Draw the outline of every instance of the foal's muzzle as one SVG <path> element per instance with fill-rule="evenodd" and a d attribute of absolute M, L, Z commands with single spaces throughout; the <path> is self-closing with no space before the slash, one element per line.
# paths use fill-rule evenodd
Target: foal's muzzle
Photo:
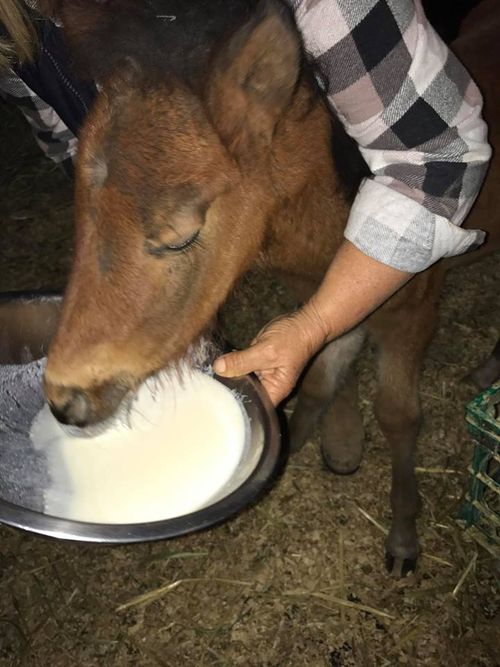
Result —
<path fill-rule="evenodd" d="M 122 400 L 129 390 L 126 386 L 119 384 L 108 384 L 87 390 L 77 387 L 69 387 L 54 385 L 45 381 L 45 391 L 48 403 L 52 413 L 61 424 L 82 428 L 99 423 L 112 416 L 118 408 Z"/>

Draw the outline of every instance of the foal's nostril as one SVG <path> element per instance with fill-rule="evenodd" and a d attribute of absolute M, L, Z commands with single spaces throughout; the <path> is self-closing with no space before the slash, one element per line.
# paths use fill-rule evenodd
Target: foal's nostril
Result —
<path fill-rule="evenodd" d="M 68 424 L 68 422 L 66 414 L 63 409 L 61 409 L 53 404 L 54 403 L 49 403 L 49 407 L 53 415 L 57 420 L 59 422 L 62 424 Z"/>
<path fill-rule="evenodd" d="M 90 414 L 91 408 L 90 402 L 85 393 L 81 390 L 74 388 L 69 388 L 65 390 L 64 395 L 56 404 L 52 401 L 49 402 L 49 406 L 53 415 L 61 424 L 83 427 L 87 425 Z"/>

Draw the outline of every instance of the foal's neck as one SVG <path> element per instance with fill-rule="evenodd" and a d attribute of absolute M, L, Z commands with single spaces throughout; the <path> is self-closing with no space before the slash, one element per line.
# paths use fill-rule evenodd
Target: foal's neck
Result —
<path fill-rule="evenodd" d="M 305 278 L 309 282 L 319 283 L 341 242 L 350 207 L 336 167 L 332 158 L 331 142 L 332 138 L 331 118 L 322 100 L 315 98 L 311 101 L 310 89 L 298 92 L 298 99 L 277 133 L 273 150 L 275 181 L 281 197 L 269 224 L 263 256 L 265 264 L 283 273 Z"/>

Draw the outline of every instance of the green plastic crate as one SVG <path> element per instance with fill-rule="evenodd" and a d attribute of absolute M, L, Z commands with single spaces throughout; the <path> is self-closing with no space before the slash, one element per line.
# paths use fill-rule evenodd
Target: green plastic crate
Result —
<path fill-rule="evenodd" d="M 500 559 L 500 381 L 470 401 L 466 409 L 466 418 L 468 429 L 472 436 L 474 445 L 474 452 L 470 469 L 471 477 L 468 491 L 461 515 L 470 534 L 496 557 Z"/>

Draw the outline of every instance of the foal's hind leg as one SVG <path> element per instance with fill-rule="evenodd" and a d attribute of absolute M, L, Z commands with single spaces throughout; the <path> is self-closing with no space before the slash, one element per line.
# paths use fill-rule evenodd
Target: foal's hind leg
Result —
<path fill-rule="evenodd" d="M 377 420 L 391 448 L 392 470 L 391 504 L 392 510 L 392 523 L 386 544 L 388 569 L 396 576 L 401 576 L 414 569 L 419 551 L 416 527 L 416 520 L 421 504 L 417 488 L 414 466 L 415 447 L 421 420 L 421 412 L 418 388 L 422 363 L 426 348 L 433 335 L 437 318 L 437 309 L 432 299 L 423 303 L 411 304 L 402 311 L 395 311 L 386 318 L 377 318 L 373 329 L 374 337 L 379 347 L 379 384 L 375 407 Z"/>
<path fill-rule="evenodd" d="M 325 411 L 330 412 L 338 400 L 334 397 L 338 391 L 339 404 L 345 405 L 353 395 L 351 379 L 346 385 L 345 380 L 351 364 L 357 355 L 363 343 L 365 333 L 360 327 L 332 342 L 323 349 L 316 357 L 305 375 L 299 391 L 297 405 L 290 421 L 290 446 L 292 453 L 300 450 L 313 430 L 318 420 Z M 349 436 L 351 425 L 358 434 L 359 426 L 354 422 L 354 408 L 349 412 L 353 418 L 351 424 L 342 419 L 346 441 L 352 440 Z M 323 449 L 325 460 L 337 460 L 334 451 L 329 458 Z M 340 456 L 341 460 L 345 459 L 345 451 Z"/>

